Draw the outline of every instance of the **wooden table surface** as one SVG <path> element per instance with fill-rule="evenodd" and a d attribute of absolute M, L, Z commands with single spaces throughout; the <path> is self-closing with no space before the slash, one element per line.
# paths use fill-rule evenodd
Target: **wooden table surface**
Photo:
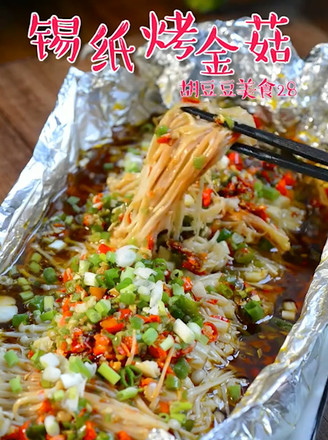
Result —
<path fill-rule="evenodd" d="M 5 197 L 30 157 L 41 130 L 48 116 L 55 104 L 57 94 L 69 67 L 68 63 L 64 61 L 48 60 L 42 63 L 35 58 L 22 60 L 0 65 L 0 194 L 0 201 Z M 286 32 L 290 35 L 295 46 L 301 56 L 306 56 L 310 49 L 316 44 L 328 40 L 327 35 L 316 27 L 305 21 L 298 21 L 289 26 Z M 328 440 L 328 409 L 327 406 L 318 431 L 317 440 Z M 86 67 L 83 63 L 79 67 Z"/>

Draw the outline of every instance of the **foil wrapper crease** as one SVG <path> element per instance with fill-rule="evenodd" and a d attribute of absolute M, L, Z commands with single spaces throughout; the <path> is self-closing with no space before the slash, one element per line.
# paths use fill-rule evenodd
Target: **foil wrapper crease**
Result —
<path fill-rule="evenodd" d="M 57 102 L 41 133 L 32 157 L 0 208 L 0 273 L 4 273 L 18 256 L 31 233 L 36 229 L 48 205 L 64 188 L 67 174 L 75 170 L 80 149 L 86 149 L 112 140 L 112 128 L 126 123 L 137 125 L 144 121 L 152 114 L 162 112 L 180 99 L 179 85 L 184 79 L 205 80 L 199 73 L 202 69 L 199 58 L 193 56 L 182 62 L 178 62 L 172 50 L 159 51 L 149 60 L 144 59 L 145 47 L 140 47 L 136 53 L 135 60 L 139 72 L 138 76 L 129 73 L 122 68 L 115 73 L 105 70 L 98 74 L 81 72 L 75 68 L 71 68 L 59 92 Z M 301 415 L 320 361 L 320 353 L 327 322 L 326 313 L 328 309 L 328 246 L 326 245 L 312 283 L 306 297 L 301 316 L 289 334 L 274 363 L 264 368 L 252 384 L 229 418 L 204 436 L 202 440 L 246 440 L 287 439 Z M 213 23 L 218 26 L 219 36 L 240 47 L 239 51 L 231 55 L 235 76 L 228 79 L 251 78 L 259 84 L 265 77 L 278 85 L 294 80 L 298 94 L 293 98 L 259 99 L 236 102 L 252 111 L 260 112 L 272 121 L 281 133 L 296 123 L 303 139 L 314 146 L 327 147 L 328 127 L 328 44 L 316 45 L 305 60 L 300 59 L 295 50 L 291 47 L 292 56 L 289 64 L 271 64 L 255 63 L 244 42 L 250 38 L 251 29 L 244 19 L 225 22 L 217 21 L 198 24 L 199 30 L 197 48 L 201 47 Z M 154 430 L 148 440 L 170 440 L 174 438 L 170 434 Z"/>

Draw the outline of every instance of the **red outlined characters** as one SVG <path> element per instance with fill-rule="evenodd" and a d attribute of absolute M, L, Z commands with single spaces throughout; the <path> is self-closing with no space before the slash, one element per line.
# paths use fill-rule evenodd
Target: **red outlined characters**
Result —
<path fill-rule="evenodd" d="M 106 37 L 108 30 L 107 26 L 105 24 L 101 24 L 98 28 L 95 34 L 89 42 L 89 44 L 95 51 L 91 59 L 93 64 L 91 69 L 95 72 L 99 72 L 109 65 L 114 72 L 118 70 L 120 67 L 117 60 L 117 55 L 121 56 L 124 65 L 129 72 L 134 72 L 134 64 L 131 60 L 131 54 L 136 50 L 134 45 L 129 46 L 125 40 L 125 37 L 130 28 L 130 22 L 124 19 L 110 37 Z"/>
<path fill-rule="evenodd" d="M 185 16 L 180 10 L 175 10 L 172 16 L 165 16 L 163 20 L 159 20 L 155 12 L 151 11 L 149 15 L 149 27 L 141 26 L 140 30 L 144 38 L 149 42 L 145 54 L 145 58 L 148 59 L 153 55 L 156 49 L 164 50 L 171 48 L 179 53 L 175 55 L 176 59 L 180 61 L 188 58 L 195 50 L 194 45 L 197 41 L 197 39 L 194 35 L 198 34 L 198 29 L 193 26 L 195 18 L 192 12 L 188 11 Z"/>
<path fill-rule="evenodd" d="M 228 75 L 234 75 L 234 70 L 228 65 L 232 62 L 231 58 L 227 57 L 222 58 L 222 55 L 226 55 L 230 52 L 235 52 L 239 50 L 238 46 L 230 44 L 222 39 L 218 35 L 218 29 L 216 25 L 213 25 L 204 43 L 200 48 L 195 54 L 196 56 L 205 55 L 209 55 L 211 59 L 207 60 L 202 60 L 201 63 L 204 66 L 205 70 L 201 71 L 200 74 L 205 75 L 211 76 Z M 216 42 L 219 47 L 219 49 L 212 48 Z"/>
<path fill-rule="evenodd" d="M 35 11 L 31 15 L 28 33 L 28 38 L 31 39 L 31 44 L 36 46 L 38 59 L 43 62 L 48 56 L 48 51 L 53 51 L 57 59 L 59 59 L 70 53 L 67 59 L 70 63 L 75 63 L 81 47 L 81 42 L 79 34 L 81 23 L 80 17 L 75 16 L 70 19 L 62 19 L 54 15 L 49 19 L 45 21 L 41 21 L 39 16 Z"/>
<path fill-rule="evenodd" d="M 274 63 L 289 63 L 291 56 L 291 51 L 290 47 L 285 45 L 290 41 L 290 37 L 283 35 L 281 30 L 277 27 L 290 23 L 288 17 L 283 16 L 279 18 L 275 12 L 270 12 L 268 20 L 263 19 L 259 14 L 252 14 L 252 20 L 247 20 L 246 23 L 255 26 L 252 32 L 250 41 L 246 41 L 245 44 L 249 46 L 249 51 L 255 55 L 255 62 L 262 62 L 267 63 L 271 61 Z M 272 31 L 272 38 L 265 38 L 261 39 L 260 33 L 263 26 L 269 26 L 270 31 Z"/>

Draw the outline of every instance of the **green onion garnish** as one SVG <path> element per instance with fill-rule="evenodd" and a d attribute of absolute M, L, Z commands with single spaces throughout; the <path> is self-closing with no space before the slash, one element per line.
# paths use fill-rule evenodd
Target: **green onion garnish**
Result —
<path fill-rule="evenodd" d="M 241 397 L 241 387 L 238 383 L 238 385 L 232 385 L 227 387 L 228 394 L 230 398 L 233 402 L 237 402 Z"/>
<path fill-rule="evenodd" d="M 16 394 L 21 392 L 22 390 L 21 381 L 20 383 L 20 378 L 19 376 L 15 376 L 17 377 L 11 379 L 9 382 L 9 384 L 11 388 L 12 392 Z"/>
<path fill-rule="evenodd" d="M 10 350 L 5 353 L 4 358 L 9 367 L 11 367 L 17 364 L 19 360 L 15 351 L 14 350 Z"/>
<path fill-rule="evenodd" d="M 277 199 L 280 195 L 280 193 L 277 189 L 272 187 L 268 185 L 264 185 L 262 188 L 262 191 L 263 197 L 271 201 L 273 201 Z"/>
<path fill-rule="evenodd" d="M 28 315 L 26 314 L 17 314 L 13 316 L 12 321 L 12 325 L 17 328 L 22 323 L 27 324 L 28 320 Z"/>
<path fill-rule="evenodd" d="M 30 270 L 35 274 L 39 274 L 41 270 L 41 265 L 34 261 L 31 261 L 31 263 L 29 265 Z"/>
<path fill-rule="evenodd" d="M 116 396 L 117 399 L 121 401 L 127 400 L 131 398 L 133 398 L 138 394 L 139 390 L 138 388 L 134 387 L 128 387 L 123 390 L 119 391 Z"/>
<path fill-rule="evenodd" d="M 98 369 L 98 373 L 101 375 L 109 382 L 113 385 L 115 385 L 120 379 L 121 378 L 119 374 L 112 369 L 108 364 L 107 362 L 103 362 Z"/>
<path fill-rule="evenodd" d="M 158 332 L 153 328 L 148 328 L 144 334 L 142 336 L 142 340 L 148 345 L 152 345 L 156 340 L 158 336 Z"/>
<path fill-rule="evenodd" d="M 34 252 L 31 258 L 31 261 L 33 261 L 37 263 L 40 263 L 42 258 L 42 257 L 39 253 L 35 252 L 35 254 Z"/>
<path fill-rule="evenodd" d="M 101 314 L 96 310 L 92 308 L 91 308 L 86 311 L 86 315 L 88 318 L 90 322 L 94 323 L 98 323 L 102 318 Z"/>
<path fill-rule="evenodd" d="M 34 293 L 32 291 L 28 290 L 29 291 L 22 292 L 19 294 L 23 301 L 27 301 L 34 297 Z"/>
<path fill-rule="evenodd" d="M 162 126 L 157 127 L 155 133 L 157 137 L 160 137 L 168 133 L 169 130 L 167 126 L 166 125 L 162 125 Z"/>
<path fill-rule="evenodd" d="M 130 291 L 121 290 L 120 298 L 120 302 L 124 303 L 126 305 L 131 305 L 135 303 L 136 298 L 136 294 L 131 291 L 135 287 L 132 285 L 131 284 L 132 288 Z M 125 289 L 127 289 L 131 286 L 129 286 Z"/>
<path fill-rule="evenodd" d="M 63 399 L 65 395 L 64 390 L 57 390 L 53 393 L 52 398 L 55 401 L 59 401 L 63 400 Z"/>
<path fill-rule="evenodd" d="M 51 267 L 46 267 L 43 272 L 43 276 L 47 284 L 54 284 L 58 282 L 58 279 L 55 270 Z"/>
<path fill-rule="evenodd" d="M 226 240 L 232 236 L 232 232 L 225 228 L 221 229 L 219 234 L 217 238 L 217 242 L 220 242 Z"/>
<path fill-rule="evenodd" d="M 131 327 L 136 330 L 140 330 L 143 326 L 144 322 L 142 318 L 135 316 L 134 316 L 130 318 Z"/>
<path fill-rule="evenodd" d="M 190 367 L 188 363 L 184 358 L 180 358 L 174 366 L 173 369 L 177 377 L 182 380 L 186 378 L 188 375 L 190 371 Z"/>
<path fill-rule="evenodd" d="M 50 310 L 50 311 L 45 312 L 40 315 L 40 317 L 41 321 L 45 322 L 46 321 L 50 321 L 54 318 L 55 314 L 55 311 L 54 310 Z"/>
<path fill-rule="evenodd" d="M 52 296 L 45 296 L 44 299 L 44 311 L 50 311 L 54 309 L 54 297 Z"/>
<path fill-rule="evenodd" d="M 103 317 L 105 317 L 111 309 L 111 303 L 110 301 L 105 299 L 101 299 L 95 306 L 95 310 Z"/>
<path fill-rule="evenodd" d="M 206 157 L 202 155 L 203 156 L 194 157 L 193 160 L 193 164 L 194 168 L 199 170 L 202 169 L 206 161 Z"/>
<path fill-rule="evenodd" d="M 264 311 L 259 302 L 258 301 L 250 300 L 251 301 L 247 302 L 243 309 L 251 319 L 254 323 L 258 321 L 264 317 Z"/>
<path fill-rule="evenodd" d="M 175 391 L 179 389 L 180 387 L 180 382 L 179 378 L 171 374 L 168 374 L 165 381 L 165 385 L 168 390 L 173 390 Z"/>
<path fill-rule="evenodd" d="M 172 335 L 168 335 L 165 340 L 164 339 L 160 345 L 161 348 L 165 351 L 169 350 L 174 344 L 174 337 L 173 339 Z"/>
<path fill-rule="evenodd" d="M 246 246 L 242 248 L 237 250 L 234 255 L 234 257 L 235 261 L 239 264 L 250 264 L 254 257 L 254 251 L 248 247 Z"/>
<path fill-rule="evenodd" d="M 93 376 L 92 375 L 88 368 L 85 365 L 81 359 L 77 357 L 73 356 L 71 356 L 69 360 L 69 367 L 70 371 L 81 374 L 89 379 Z"/>

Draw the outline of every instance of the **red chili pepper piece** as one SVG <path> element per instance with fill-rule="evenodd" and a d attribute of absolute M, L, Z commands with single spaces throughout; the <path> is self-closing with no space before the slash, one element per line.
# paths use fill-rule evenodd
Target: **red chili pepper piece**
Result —
<path fill-rule="evenodd" d="M 103 243 L 99 245 L 97 252 L 99 254 L 105 254 L 110 251 L 113 251 L 113 248 L 110 247 L 105 244 L 103 244 Z"/>
<path fill-rule="evenodd" d="M 218 336 L 218 331 L 216 327 L 213 323 L 209 322 L 206 322 L 203 324 L 202 333 L 209 338 L 209 342 L 213 342 L 217 340 Z"/>
<path fill-rule="evenodd" d="M 203 190 L 202 199 L 202 204 L 204 208 L 210 207 L 209 206 L 211 202 L 211 197 L 213 190 L 209 188 L 207 188 Z"/>
<path fill-rule="evenodd" d="M 171 136 L 169 132 L 168 134 L 166 134 L 162 136 L 157 139 L 157 143 L 161 144 L 165 143 L 169 143 L 170 139 L 171 141 Z"/>
<path fill-rule="evenodd" d="M 182 102 L 196 103 L 200 103 L 200 99 L 196 97 L 190 96 L 192 97 L 184 97 L 182 98 Z"/>

